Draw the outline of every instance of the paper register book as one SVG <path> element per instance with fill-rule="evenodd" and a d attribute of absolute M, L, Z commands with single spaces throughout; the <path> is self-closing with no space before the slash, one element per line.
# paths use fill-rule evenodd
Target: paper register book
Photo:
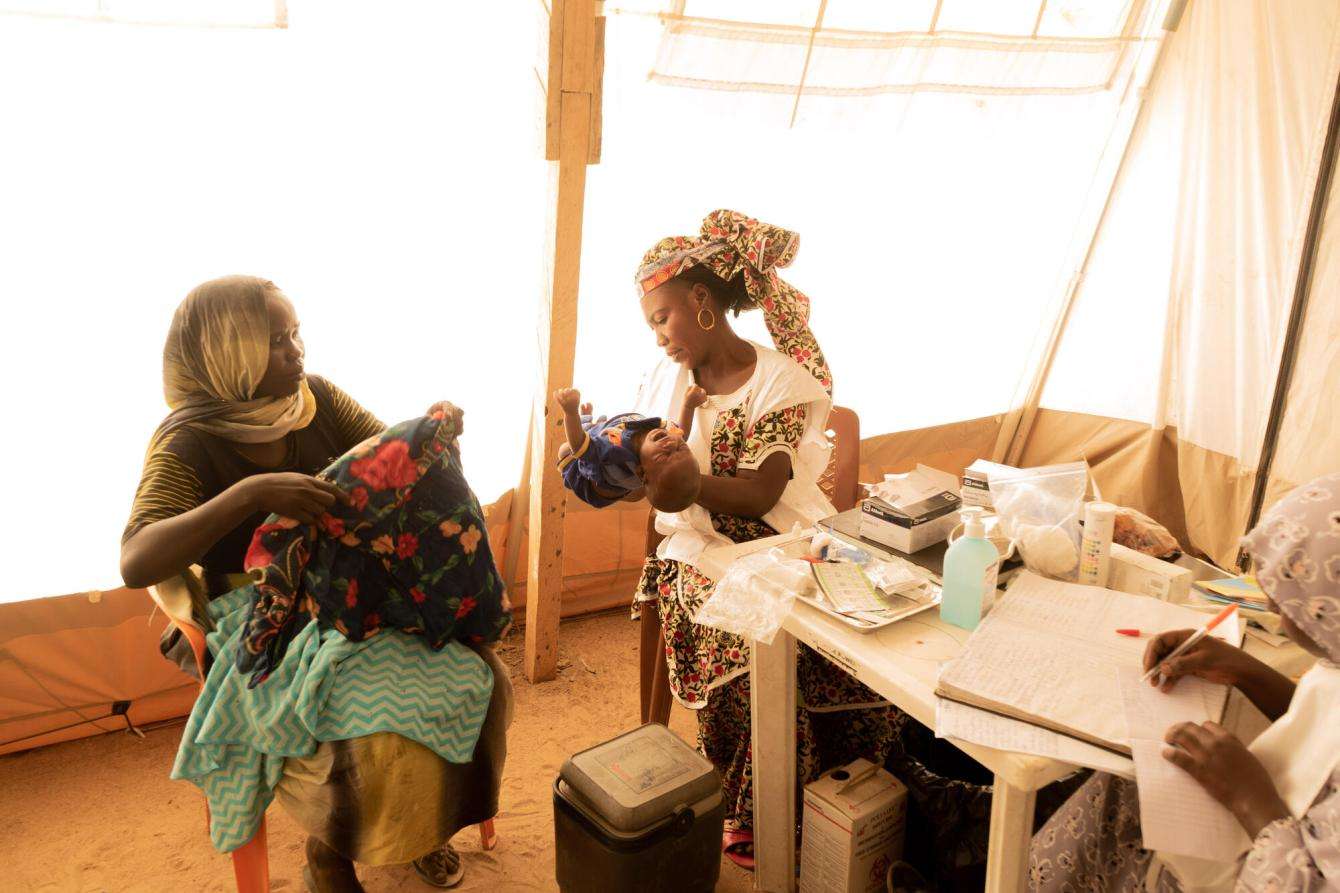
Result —
<path fill-rule="evenodd" d="M 1174 629 L 1199 627 L 1206 619 L 1202 613 L 1150 598 L 1093 587 L 1055 582 L 1024 571 L 970 637 L 961 655 L 942 669 L 936 692 L 938 696 L 1038 725 L 1123 754 L 1131 754 L 1120 684 L 1121 673 L 1140 668 L 1149 634 Z M 1182 718 L 1197 721 L 1222 719 L 1229 688 L 1207 684 L 1194 715 Z M 1222 624 L 1213 634 L 1238 646 L 1242 633 L 1235 622 Z M 1138 639 L 1115 634 L 1118 628 L 1138 628 L 1147 634 Z"/>

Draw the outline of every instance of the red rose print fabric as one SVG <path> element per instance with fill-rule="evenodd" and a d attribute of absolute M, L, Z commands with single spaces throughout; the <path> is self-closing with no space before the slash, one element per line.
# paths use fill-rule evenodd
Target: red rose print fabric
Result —
<path fill-rule="evenodd" d="M 352 641 L 361 641 L 388 627 L 423 636 L 436 649 L 451 641 L 492 642 L 502 637 L 511 620 L 503 584 L 490 551 L 483 513 L 462 472 L 453 421 L 440 413 L 402 423 L 351 450 L 321 474 L 349 495 L 351 505 L 337 504 L 314 525 L 302 526 L 292 519 L 271 516 L 255 533 L 244 564 L 253 578 L 254 597 L 238 654 L 238 670 L 252 673 L 251 686 L 259 684 L 278 666 L 290 641 L 309 621 L 335 629 Z"/>

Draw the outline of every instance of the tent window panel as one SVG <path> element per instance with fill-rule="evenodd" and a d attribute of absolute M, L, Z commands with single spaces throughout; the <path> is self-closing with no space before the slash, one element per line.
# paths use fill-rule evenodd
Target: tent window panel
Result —
<path fill-rule="evenodd" d="M 820 30 L 803 6 L 788 6 L 746 21 L 753 7 L 734 3 L 688 3 L 682 16 L 667 17 L 651 80 L 664 85 L 737 92 L 856 98 L 915 91 L 977 94 L 1061 95 L 1109 90 L 1136 54 L 1127 51 L 1152 31 L 1147 0 L 929 0 L 908 3 L 869 4 L 850 0 L 828 0 Z"/>
<path fill-rule="evenodd" d="M 871 3 L 866 0 L 828 0 L 823 22 L 824 29 L 883 32 L 888 33 L 915 32 L 929 32 L 935 17 L 938 0 L 906 0 L 902 2 Z"/>
<path fill-rule="evenodd" d="M 161 24 L 236 27 L 287 27 L 287 0 L 0 0 L 0 12 L 27 14 L 43 17 L 81 19 L 136 24 Z"/>
<path fill-rule="evenodd" d="M 812 28 L 818 14 L 819 0 L 685 0 L 683 14 L 687 16 L 725 20 L 744 23 L 759 22 Z"/>
<path fill-rule="evenodd" d="M 944 0 L 937 26 L 937 31 L 1026 36 L 1032 34 L 1041 6 L 1041 0 Z"/>
<path fill-rule="evenodd" d="M 1095 38 L 1123 34 L 1136 6 L 1143 7 L 1146 0 L 1048 0 L 1043 8 L 1038 30 L 1039 36 L 1087 38 Z"/>

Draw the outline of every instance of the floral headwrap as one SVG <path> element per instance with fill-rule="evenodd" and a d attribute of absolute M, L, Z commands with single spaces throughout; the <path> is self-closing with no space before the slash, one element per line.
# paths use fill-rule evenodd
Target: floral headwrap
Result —
<path fill-rule="evenodd" d="M 702 222 L 699 237 L 678 236 L 663 238 L 645 254 L 635 279 L 639 299 L 695 265 L 704 265 L 721 278 L 728 281 L 741 272 L 750 303 L 741 309 L 748 309 L 768 303 L 777 293 L 794 293 L 806 308 L 809 300 L 779 278 L 774 270 L 788 266 L 797 254 L 799 234 L 756 220 L 736 211 L 718 210 L 709 214 Z"/>
<path fill-rule="evenodd" d="M 1330 474 L 1296 489 L 1279 501 L 1242 542 L 1255 561 L 1259 584 L 1279 610 L 1323 649 L 1332 662 L 1340 662 L 1340 474 Z"/>

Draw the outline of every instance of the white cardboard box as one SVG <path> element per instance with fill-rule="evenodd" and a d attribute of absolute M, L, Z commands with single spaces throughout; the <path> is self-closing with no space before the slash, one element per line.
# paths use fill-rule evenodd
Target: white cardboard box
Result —
<path fill-rule="evenodd" d="M 991 474 L 1018 471 L 1016 468 L 979 459 L 975 461 L 965 469 L 961 481 L 960 494 L 963 507 L 973 506 L 985 508 L 989 511 L 994 508 L 989 488 L 989 478 Z"/>
<path fill-rule="evenodd" d="M 1188 600 L 1193 574 L 1191 569 L 1147 555 L 1117 544 L 1112 543 L 1107 588 L 1132 594 L 1149 596 L 1181 605 Z"/>
<path fill-rule="evenodd" d="M 945 540 L 959 521 L 957 506 L 950 507 L 943 515 L 927 520 L 917 520 L 906 526 L 883 517 L 871 509 L 878 509 L 878 504 L 868 499 L 863 503 L 859 529 L 861 536 L 908 555 L 915 553 Z"/>
<path fill-rule="evenodd" d="M 956 476 L 921 465 L 911 475 L 901 476 L 909 481 L 913 496 L 894 505 L 878 495 L 883 485 L 871 485 L 872 494 L 861 501 L 859 535 L 905 554 L 911 554 L 945 540 L 959 521 L 960 500 Z"/>
<path fill-rule="evenodd" d="M 884 892 L 888 867 L 903 854 L 908 789 L 896 778 L 867 760 L 859 759 L 846 766 L 831 770 L 805 787 L 799 893 L 880 893 Z"/>

